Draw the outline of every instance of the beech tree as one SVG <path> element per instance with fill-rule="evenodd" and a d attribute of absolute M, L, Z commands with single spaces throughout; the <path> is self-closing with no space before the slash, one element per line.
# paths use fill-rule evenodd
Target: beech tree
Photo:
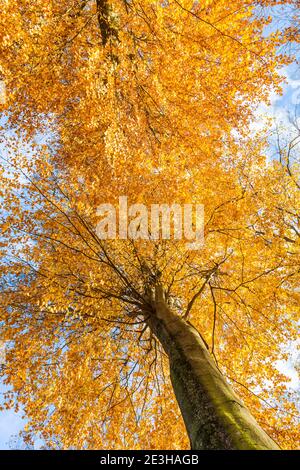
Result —
<path fill-rule="evenodd" d="M 173 1 L 123 0 L 36 0 L 3 0 L 0 13 L 0 72 L 6 87 L 1 133 L 1 337 L 6 343 L 6 362 L 1 371 L 10 390 L 5 393 L 7 407 L 22 408 L 29 419 L 23 434 L 29 443 L 38 434 L 50 448 L 127 449 L 295 449 L 299 441 L 299 411 L 287 377 L 278 369 L 278 361 L 287 359 L 286 345 L 297 340 L 299 321 L 299 166 L 297 162 L 297 137 L 279 152 L 278 158 L 268 159 L 266 134 L 249 132 L 259 103 L 268 101 L 271 90 L 279 92 L 283 77 L 279 69 L 293 59 L 278 53 L 278 47 L 291 39 L 288 32 L 264 32 L 272 17 L 256 14 L 259 8 L 271 7 L 280 2 L 239 0 Z M 127 196 L 129 204 L 203 204 L 205 212 L 205 246 L 192 251 L 184 240 L 171 239 L 144 240 L 119 237 L 104 240 L 97 235 L 98 206 L 107 202 L 117 207 L 120 196 Z M 279 3 L 297 5 L 294 0 Z"/>

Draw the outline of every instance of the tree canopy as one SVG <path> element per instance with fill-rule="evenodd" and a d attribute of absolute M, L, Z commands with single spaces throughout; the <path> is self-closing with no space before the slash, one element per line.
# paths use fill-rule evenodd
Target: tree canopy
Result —
<path fill-rule="evenodd" d="M 2 372 L 11 391 L 6 393 L 7 407 L 23 407 L 29 421 L 25 431 L 27 440 L 38 434 L 52 448 L 188 448 L 188 441 L 169 379 L 167 358 L 147 322 L 147 295 L 157 278 L 163 285 L 171 308 L 199 330 L 217 364 L 266 431 L 284 448 L 292 449 L 299 445 L 299 411 L 287 377 L 277 368 L 277 361 L 287 359 L 286 345 L 297 340 L 299 325 L 299 168 L 295 138 L 272 159 L 268 158 L 266 133 L 253 134 L 251 127 L 258 104 L 268 102 L 271 91 L 279 92 L 283 79 L 280 69 L 294 59 L 277 51 L 281 45 L 298 38 L 296 22 L 283 32 L 267 28 L 273 20 L 261 10 L 280 4 L 298 6 L 296 1 L 207 0 L 202 2 L 131 0 L 92 1 L 54 0 L 5 0 L 0 13 L 0 72 L 6 86 L 7 100 L 2 106 L 1 149 L 1 338 L 7 342 L 6 362 Z M 204 204 L 205 213 L 205 245 L 199 250 L 188 250 L 185 240 L 100 240 L 96 232 L 97 208 L 102 202 L 116 204 L 124 194 L 132 204 Z"/>

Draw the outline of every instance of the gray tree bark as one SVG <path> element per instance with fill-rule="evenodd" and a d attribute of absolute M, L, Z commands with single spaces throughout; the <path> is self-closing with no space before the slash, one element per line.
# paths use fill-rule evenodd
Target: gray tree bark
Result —
<path fill-rule="evenodd" d="M 212 449 L 239 450 L 279 450 L 278 446 L 273 440 L 258 424 L 247 408 L 235 393 L 216 365 L 214 360 L 201 336 L 196 329 L 182 318 L 172 312 L 165 299 L 162 287 L 157 285 L 154 299 L 152 299 L 153 312 L 148 319 L 148 325 L 161 344 L 169 359 L 171 380 L 178 403 L 185 423 L 192 450 Z"/>

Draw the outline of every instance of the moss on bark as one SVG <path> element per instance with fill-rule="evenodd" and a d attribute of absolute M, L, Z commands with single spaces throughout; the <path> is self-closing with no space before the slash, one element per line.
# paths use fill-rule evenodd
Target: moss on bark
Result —
<path fill-rule="evenodd" d="M 156 295 L 153 304 L 153 313 L 148 320 L 150 328 L 159 340 L 168 356 L 170 365 L 170 374 L 173 387 L 186 427 L 189 436 L 192 449 L 265 450 L 271 450 L 280 449 L 277 445 L 258 424 L 242 401 L 240 400 L 217 367 L 202 338 L 195 328 L 170 310 L 165 300 L 161 286 L 156 289 Z"/>

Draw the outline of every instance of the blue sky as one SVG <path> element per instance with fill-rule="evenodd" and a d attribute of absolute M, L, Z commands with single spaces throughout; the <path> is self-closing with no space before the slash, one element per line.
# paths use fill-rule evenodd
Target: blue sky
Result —
<path fill-rule="evenodd" d="M 9 449 L 9 441 L 12 436 L 18 434 L 23 427 L 25 422 L 26 421 L 22 420 L 21 413 L 16 413 L 10 410 L 0 412 L 0 450 Z M 2 393 L 4 387 L 0 387 L 1 393 Z"/>

